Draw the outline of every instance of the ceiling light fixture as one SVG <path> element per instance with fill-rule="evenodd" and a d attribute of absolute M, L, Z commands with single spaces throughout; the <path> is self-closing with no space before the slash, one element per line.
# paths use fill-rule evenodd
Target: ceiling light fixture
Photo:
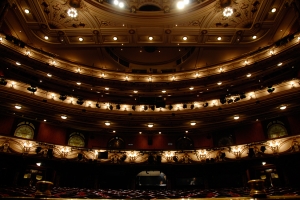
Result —
<path fill-rule="evenodd" d="M 151 36 L 148 37 L 149 40 L 153 40 L 153 37 Z"/>
<path fill-rule="evenodd" d="M 118 6 L 121 8 L 123 8 L 125 6 L 124 3 L 125 2 L 119 2 Z"/>
<path fill-rule="evenodd" d="M 82 39 L 84 38 L 80 37 L 77 39 L 82 42 L 84 40 Z"/>
<path fill-rule="evenodd" d="M 188 89 L 193 90 L 195 88 L 192 86 Z"/>
<path fill-rule="evenodd" d="M 220 41 L 220 40 L 223 38 L 219 37 L 216 39 Z"/>
<path fill-rule="evenodd" d="M 22 64 L 19 62 L 15 62 L 17 63 L 15 64 L 20 66 Z"/>
<path fill-rule="evenodd" d="M 222 84 L 222 83 L 221 81 L 216 84 L 220 85 Z"/>
<path fill-rule="evenodd" d="M 237 116 L 236 114 L 234 117 L 235 120 L 238 120 L 239 118 L 238 114 Z"/>
<path fill-rule="evenodd" d="M 110 122 L 105 122 L 106 127 L 107 126 L 110 126 Z"/>
<path fill-rule="evenodd" d="M 255 35 L 251 37 L 254 39 L 256 39 L 258 37 Z"/>
<path fill-rule="evenodd" d="M 154 125 L 151 123 L 149 123 L 148 126 L 150 128 L 152 128 Z"/>
<path fill-rule="evenodd" d="M 138 93 L 138 91 L 136 90 L 132 91 L 135 93 Z"/>
<path fill-rule="evenodd" d="M 15 105 L 16 110 L 17 109 L 21 109 L 23 107 L 19 105 Z"/>
<path fill-rule="evenodd" d="M 283 105 L 281 106 L 280 107 L 281 110 L 285 110 L 287 106 Z"/>
<path fill-rule="evenodd" d="M 47 40 L 50 38 L 48 36 L 44 36 L 44 39 Z"/>
<path fill-rule="evenodd" d="M 223 16 L 228 17 L 230 17 L 233 13 L 233 9 L 229 7 L 226 7 L 223 12 Z"/>
<path fill-rule="evenodd" d="M 27 15 L 28 14 L 30 13 L 29 9 L 25 9 L 24 11 Z"/>
<path fill-rule="evenodd" d="M 182 39 L 185 41 L 188 39 L 185 35 Z"/>
<path fill-rule="evenodd" d="M 118 39 L 115 35 L 113 38 L 114 42 L 115 41 Z"/>
<path fill-rule="evenodd" d="M 77 17 L 78 14 L 76 9 L 74 8 L 70 8 L 67 12 L 68 16 L 69 16 L 73 18 Z"/>
<path fill-rule="evenodd" d="M 246 76 L 249 78 L 250 76 L 251 78 L 251 73 L 248 73 Z"/>
<path fill-rule="evenodd" d="M 271 12 L 274 13 L 275 13 L 277 9 L 276 8 L 272 8 Z"/>
<path fill-rule="evenodd" d="M 61 118 L 63 119 L 67 119 L 67 116 L 66 115 L 62 115 Z"/>
<path fill-rule="evenodd" d="M 178 1 L 180 2 L 177 2 L 177 8 L 179 9 L 183 9 L 185 5 L 186 4 L 182 1 Z"/>
<path fill-rule="evenodd" d="M 162 93 L 166 93 L 166 90 L 162 90 Z"/>
<path fill-rule="evenodd" d="M 196 124 L 196 122 L 191 122 L 190 124 L 193 126 L 197 125 Z"/>

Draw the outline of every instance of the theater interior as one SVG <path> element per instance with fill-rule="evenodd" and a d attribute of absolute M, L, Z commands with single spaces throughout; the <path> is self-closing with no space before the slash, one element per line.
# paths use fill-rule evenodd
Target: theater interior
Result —
<path fill-rule="evenodd" d="M 252 197 L 248 181 L 257 180 L 264 184 L 264 193 L 269 197 L 299 198 L 300 194 L 300 48 L 300 2 L 296 0 L 33 0 L 1 0 L 0 8 L 0 198 L 35 197 L 38 183 L 45 181 L 51 182 L 52 190 L 48 197 L 57 198 L 163 199 L 168 198 L 216 198 Z"/>

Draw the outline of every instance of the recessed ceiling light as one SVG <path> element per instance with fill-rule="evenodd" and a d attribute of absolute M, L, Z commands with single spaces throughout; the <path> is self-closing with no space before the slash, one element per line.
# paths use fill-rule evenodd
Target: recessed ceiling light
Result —
<path fill-rule="evenodd" d="M 249 73 L 245 76 L 250 77 L 251 77 L 251 73 Z"/>
<path fill-rule="evenodd" d="M 139 132 L 139 134 L 142 134 L 142 132 Z"/>
<path fill-rule="evenodd" d="M 83 41 L 83 38 L 81 37 L 78 38 L 79 41 Z"/>
<path fill-rule="evenodd" d="M 271 12 L 274 13 L 276 12 L 276 8 L 272 8 Z"/>
<path fill-rule="evenodd" d="M 117 131 L 113 130 L 113 134 L 114 133 Z"/>
<path fill-rule="evenodd" d="M 284 105 L 282 106 L 280 106 L 281 111 L 282 110 L 286 109 L 286 106 Z"/>
<path fill-rule="evenodd" d="M 220 40 L 223 38 L 219 37 L 216 39 L 220 41 Z"/>
<path fill-rule="evenodd" d="M 136 90 L 132 91 L 135 93 L 138 93 L 138 91 Z"/>
<path fill-rule="evenodd" d="M 48 36 L 44 36 L 44 39 L 47 40 L 50 38 Z"/>
<path fill-rule="evenodd" d="M 106 86 L 105 90 L 109 90 L 108 86 L 107 88 Z"/>
<path fill-rule="evenodd" d="M 48 77 L 52 77 L 52 74 L 48 73 L 47 74 Z"/>
<path fill-rule="evenodd" d="M 62 115 L 61 118 L 63 119 L 67 119 L 67 116 L 66 115 Z"/>
<path fill-rule="evenodd" d="M 255 35 L 251 37 L 254 39 L 256 39 L 258 37 Z"/>
<path fill-rule="evenodd" d="M 184 131 L 187 133 L 188 133 L 188 131 Z"/>
<path fill-rule="evenodd" d="M 166 93 L 166 90 L 162 90 L 162 93 Z"/>
<path fill-rule="evenodd" d="M 17 109 L 21 109 L 22 107 L 19 105 L 15 105 L 16 110 Z"/>
<path fill-rule="evenodd" d="M 116 41 L 118 39 L 115 35 L 115 37 L 113 37 L 113 40 Z"/>
<path fill-rule="evenodd" d="M 30 13 L 29 9 L 25 9 L 24 11 L 27 15 L 28 14 Z"/>
<path fill-rule="evenodd" d="M 188 39 L 185 35 L 182 39 L 186 41 Z"/>
<path fill-rule="evenodd" d="M 46 122 L 48 120 L 45 119 L 42 121 Z"/>
<path fill-rule="evenodd" d="M 107 126 L 110 126 L 110 122 L 105 122 L 106 127 Z"/>
<path fill-rule="evenodd" d="M 235 120 L 238 120 L 239 118 L 238 114 L 237 116 L 236 114 L 234 117 Z"/>
<path fill-rule="evenodd" d="M 220 85 L 222 84 L 222 83 L 221 81 L 216 84 Z"/>
<path fill-rule="evenodd" d="M 281 61 L 280 64 L 279 62 L 277 66 L 281 66 L 282 65 Z"/>
<path fill-rule="evenodd" d="M 153 37 L 151 36 L 147 38 L 150 40 L 153 40 Z"/>
<path fill-rule="evenodd" d="M 22 64 L 19 62 L 15 62 L 17 63 L 15 64 L 20 66 Z"/>
<path fill-rule="evenodd" d="M 149 128 L 152 128 L 153 126 L 152 122 L 151 124 L 150 122 L 148 125 Z"/>
<path fill-rule="evenodd" d="M 78 82 L 75 84 L 80 85 L 81 85 L 81 82 Z"/>
<path fill-rule="evenodd" d="M 158 133 L 161 134 L 161 132 Z"/>
<path fill-rule="evenodd" d="M 188 0 L 183 0 L 184 4 L 187 4 L 185 5 L 189 4 L 190 1 Z"/>
<path fill-rule="evenodd" d="M 114 2 L 114 5 L 118 5 L 119 3 L 119 1 L 118 0 L 114 0 L 113 4 Z"/>
<path fill-rule="evenodd" d="M 193 90 L 195 88 L 192 86 L 188 89 Z"/>
<path fill-rule="evenodd" d="M 191 122 L 190 124 L 193 126 L 197 125 L 196 124 L 196 122 Z"/>

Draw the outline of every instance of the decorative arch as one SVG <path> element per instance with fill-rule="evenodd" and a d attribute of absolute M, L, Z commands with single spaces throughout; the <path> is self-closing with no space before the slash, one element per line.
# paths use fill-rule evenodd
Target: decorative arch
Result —
<path fill-rule="evenodd" d="M 30 123 L 32 122 L 27 121 L 23 121 L 19 123 L 18 123 L 14 132 L 14 136 L 17 137 L 27 139 L 33 139 L 34 137 L 35 132 L 35 128 L 34 124 Z"/>
<path fill-rule="evenodd" d="M 125 143 L 123 139 L 117 136 L 116 136 L 112 138 L 108 141 L 108 148 L 113 149 L 124 149 L 125 147 Z"/>
<path fill-rule="evenodd" d="M 176 142 L 176 148 L 182 150 L 186 150 L 193 149 L 194 147 L 194 143 L 192 139 L 186 136 L 181 136 L 183 137 L 179 137 Z"/>
<path fill-rule="evenodd" d="M 68 145 L 70 146 L 81 147 L 85 147 L 85 136 L 81 133 L 78 132 L 74 132 L 70 134 L 68 141 Z"/>

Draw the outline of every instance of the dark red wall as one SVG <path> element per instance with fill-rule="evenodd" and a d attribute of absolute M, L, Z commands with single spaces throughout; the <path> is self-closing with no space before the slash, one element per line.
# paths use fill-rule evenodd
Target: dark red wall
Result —
<path fill-rule="evenodd" d="M 151 135 L 147 134 L 133 135 L 118 135 L 117 133 L 113 134 L 91 133 L 86 133 L 87 141 L 86 148 L 100 148 L 105 149 L 109 140 L 113 137 L 118 136 L 124 139 L 125 143 L 125 149 L 144 150 L 172 150 L 176 149 L 176 141 L 179 136 L 159 134 Z M 60 145 L 67 145 L 68 129 L 63 127 L 55 126 L 44 122 L 40 123 L 38 133 L 36 137 L 37 141 Z M 254 123 L 238 127 L 231 129 L 235 136 L 236 144 L 245 144 L 253 142 L 264 141 L 267 139 L 263 131 L 262 123 L 258 121 Z M 194 141 L 194 148 L 213 148 L 213 137 L 209 136 L 212 134 L 192 135 L 186 135 Z M 13 127 L 14 121 L 14 117 L 0 116 L 0 135 L 10 135 Z M 300 135 L 299 123 L 300 121 L 300 116 L 296 115 L 292 115 L 287 117 L 288 122 L 290 127 L 291 135 Z M 148 143 L 152 141 L 152 145 Z"/>
<path fill-rule="evenodd" d="M 0 117 L 0 135 L 9 135 L 11 133 L 11 129 L 13 125 L 14 119 L 13 117 L 1 116 Z"/>

